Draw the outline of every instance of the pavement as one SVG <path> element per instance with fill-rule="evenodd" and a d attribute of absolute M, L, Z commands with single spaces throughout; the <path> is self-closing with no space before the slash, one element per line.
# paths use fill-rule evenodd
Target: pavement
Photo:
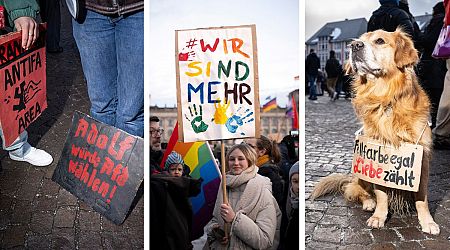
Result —
<path fill-rule="evenodd" d="M 115 225 L 51 180 L 52 175 L 60 157 L 74 111 L 77 110 L 89 114 L 90 103 L 78 51 L 72 35 L 71 18 L 63 4 L 62 10 L 61 45 L 65 50 L 62 54 L 47 54 L 47 89 L 48 107 L 38 119 L 28 128 L 30 144 L 46 150 L 54 157 L 54 162 L 48 167 L 36 168 L 27 163 L 11 161 L 6 152 L 0 149 L 0 161 L 2 168 L 0 172 L 0 249 L 144 249 L 144 203 L 142 197 L 125 222 L 121 225 Z"/>
<path fill-rule="evenodd" d="M 316 101 L 306 100 L 305 119 L 306 129 L 306 184 L 305 188 L 306 198 L 306 216 L 305 233 L 306 249 L 445 249 L 450 249 L 450 151 L 434 150 L 432 159 L 429 186 L 429 204 L 432 216 L 440 226 L 440 235 L 436 236 L 422 233 L 415 213 L 404 217 L 392 216 L 382 229 L 371 229 L 366 224 L 366 220 L 371 216 L 370 212 L 363 211 L 361 205 L 347 202 L 339 195 L 327 195 L 312 202 L 308 199 L 315 184 L 323 177 L 333 173 L 350 173 L 352 161 L 352 149 L 354 138 L 354 132 L 361 127 L 355 116 L 350 100 L 340 99 L 332 103 L 328 97 L 322 96 Z"/>

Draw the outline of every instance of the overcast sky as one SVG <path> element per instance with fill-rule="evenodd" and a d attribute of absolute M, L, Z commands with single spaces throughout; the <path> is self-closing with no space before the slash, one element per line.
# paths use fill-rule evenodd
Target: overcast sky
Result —
<path fill-rule="evenodd" d="M 175 30 L 237 25 L 256 24 L 259 72 L 260 98 L 262 105 L 267 96 L 277 97 L 279 106 L 284 106 L 288 103 L 287 94 L 298 87 L 299 83 L 293 79 L 299 75 L 299 11 L 298 0 L 246 0 L 210 1 L 192 0 L 186 1 L 164 0 L 151 0 L 150 5 L 150 21 L 149 40 L 150 56 L 149 65 L 145 67 L 150 76 L 149 85 L 151 99 L 149 104 L 161 106 L 166 105 L 172 107 L 176 104 L 175 39 Z"/>
<path fill-rule="evenodd" d="M 346 19 L 352 19 L 365 17 L 368 21 L 372 12 L 380 6 L 378 0 L 306 0 L 305 4 L 306 10 L 305 17 L 306 21 L 305 30 L 305 39 L 307 40 L 324 25 L 328 22 L 340 21 Z M 425 14 L 425 12 L 432 13 L 432 8 L 438 1 L 434 0 L 409 0 L 410 10 L 412 14 L 416 16 Z"/>

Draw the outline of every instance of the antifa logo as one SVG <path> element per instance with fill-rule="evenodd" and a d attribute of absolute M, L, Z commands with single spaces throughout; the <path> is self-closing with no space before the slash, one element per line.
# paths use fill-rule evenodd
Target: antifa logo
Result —
<path fill-rule="evenodd" d="M 38 85 L 42 82 L 41 81 L 37 82 L 37 83 L 31 80 L 27 86 L 26 85 L 25 81 L 20 82 L 20 86 L 15 88 L 14 99 L 18 99 L 18 104 L 13 105 L 13 110 L 18 112 L 18 116 L 21 111 L 22 111 L 26 109 L 26 104 L 32 100 L 36 95 L 36 94 L 42 90 L 40 86 Z"/>

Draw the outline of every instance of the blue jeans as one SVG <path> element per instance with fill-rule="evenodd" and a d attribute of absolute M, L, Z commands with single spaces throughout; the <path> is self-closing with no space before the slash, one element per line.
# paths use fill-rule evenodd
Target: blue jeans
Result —
<path fill-rule="evenodd" d="M 316 80 L 317 76 L 313 75 L 307 74 L 309 86 L 309 98 L 312 99 L 318 98 L 317 97 Z"/>
<path fill-rule="evenodd" d="M 7 151 L 11 154 L 18 157 L 22 157 L 31 150 L 31 145 L 27 142 L 28 136 L 27 131 L 23 131 L 19 136 L 10 146 L 6 147 L 5 143 L 5 139 L 3 133 L 3 131 L 0 126 L 0 136 L 2 140 L 2 148 Z"/>
<path fill-rule="evenodd" d="M 81 24 L 72 19 L 73 34 L 79 50 L 84 74 L 87 82 L 88 92 L 91 103 L 91 113 L 92 117 L 102 122 L 119 128 L 131 134 L 143 137 L 144 119 L 144 21 L 143 11 L 128 15 L 116 17 L 110 17 L 88 10 L 85 21 Z"/>

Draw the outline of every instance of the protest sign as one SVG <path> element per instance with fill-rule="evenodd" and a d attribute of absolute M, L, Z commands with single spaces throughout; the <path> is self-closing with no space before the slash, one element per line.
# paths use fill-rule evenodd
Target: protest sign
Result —
<path fill-rule="evenodd" d="M 180 127 L 179 136 L 182 141 L 187 142 L 228 139 L 248 137 L 259 137 L 259 92 L 257 62 L 256 31 L 256 25 L 181 30 L 176 31 L 176 54 L 178 121 Z"/>
<path fill-rule="evenodd" d="M 97 211 L 116 224 L 121 224 L 125 219 L 143 179 L 144 160 L 143 139 L 129 134 L 117 128 L 101 123 L 82 113 L 76 112 L 59 161 L 54 173 L 52 179 L 74 195 L 87 203 Z"/>
<path fill-rule="evenodd" d="M 45 40 L 46 32 L 45 25 L 39 25 L 40 33 L 38 38 L 34 44 L 26 51 L 22 46 L 22 39 L 21 32 L 14 32 L 0 37 L 0 78 L 3 82 L 0 92 L 1 107 L 0 118 L 1 126 L 3 130 L 6 146 L 11 145 L 14 141 L 32 122 L 36 120 L 47 107 L 46 90 L 46 63 Z"/>
<path fill-rule="evenodd" d="M 358 177 L 366 181 L 376 184 L 392 188 L 410 191 L 417 192 L 419 188 L 423 151 L 423 147 L 419 145 L 404 143 L 398 149 L 388 145 L 383 145 L 379 142 L 363 136 L 356 136 L 353 152 L 354 153 L 352 166 L 352 172 Z"/>

